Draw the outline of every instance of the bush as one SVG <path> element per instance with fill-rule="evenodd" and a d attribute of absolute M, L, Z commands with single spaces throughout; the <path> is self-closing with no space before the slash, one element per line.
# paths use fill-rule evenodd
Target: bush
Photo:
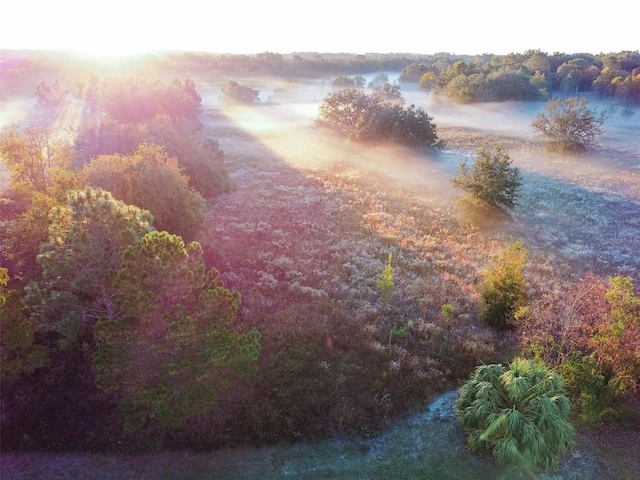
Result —
<path fill-rule="evenodd" d="M 508 211 L 515 206 L 518 191 L 522 182 L 522 176 L 518 168 L 512 166 L 512 162 L 509 156 L 500 148 L 492 150 L 487 147 L 481 147 L 475 151 L 475 160 L 470 168 L 465 160 L 459 164 L 459 175 L 451 180 L 453 186 L 467 193 L 459 202 L 462 207 L 471 211 L 478 210 L 481 214 L 492 213 L 501 216 L 509 216 Z"/>
<path fill-rule="evenodd" d="M 378 86 L 373 87 L 372 99 L 377 103 L 388 102 L 395 103 L 400 105 L 404 104 L 404 100 L 401 93 L 401 89 L 400 85 L 394 84 L 385 83 L 384 85 Z"/>
<path fill-rule="evenodd" d="M 456 76 L 444 86 L 442 90 L 445 96 L 458 103 L 468 103 L 479 102 L 488 100 L 486 91 L 487 83 L 483 75 L 478 73 L 474 73 L 469 75 L 465 74 L 461 74 Z"/>
<path fill-rule="evenodd" d="M 198 193 L 188 186 L 188 180 L 181 170 L 176 159 L 168 157 L 161 147 L 143 144 L 130 156 L 119 155 L 99 156 L 84 167 L 82 173 L 88 185 L 109 191 L 116 198 L 130 205 L 134 205 L 152 213 L 155 228 L 161 231 L 165 230 L 191 241 L 200 230 L 204 221 L 204 200 Z"/>
<path fill-rule="evenodd" d="M 193 122 L 180 118 L 174 118 L 167 116 L 157 116 L 147 123 L 148 135 L 148 142 L 163 146 L 166 153 L 170 156 L 176 157 L 189 180 L 189 185 L 206 198 L 213 197 L 231 190 L 231 183 L 224 162 L 224 153 L 219 147 L 218 141 L 210 138 L 202 138 L 201 133 Z"/>
<path fill-rule="evenodd" d="M 432 122 L 432 118 L 424 110 L 413 105 L 406 107 L 384 100 L 377 101 L 376 97 L 368 96 L 360 90 L 351 88 L 328 95 L 324 100 L 317 120 L 318 124 L 325 126 L 353 140 L 372 142 L 391 141 L 407 145 L 436 145 L 437 141 L 436 126 Z"/>
<path fill-rule="evenodd" d="M 567 390 L 575 404 L 576 417 L 585 422 L 593 422 L 609 416 L 615 409 L 620 413 L 622 401 L 637 394 L 640 374 L 640 297 L 636 296 L 632 279 L 628 277 L 612 277 L 607 280 L 589 275 L 579 281 L 572 282 L 565 288 L 545 298 L 532 303 L 521 326 L 523 351 L 530 353 L 550 365 L 557 366 L 565 379 Z"/>
<path fill-rule="evenodd" d="M 341 89 L 346 88 L 353 88 L 351 87 L 359 88 L 363 88 L 366 80 L 362 76 L 358 75 L 352 78 L 342 74 L 341 74 L 332 80 L 331 85 L 335 88 Z"/>
<path fill-rule="evenodd" d="M 456 405 L 460 424 L 470 432 L 468 440 L 469 445 L 474 451 L 483 452 L 491 451 L 498 463 L 521 465 L 527 468 L 536 468 L 548 469 L 556 466 L 561 455 L 569 451 L 574 440 L 574 427 L 567 421 L 571 404 L 565 393 L 561 376 L 540 363 L 516 358 L 507 368 L 500 364 L 484 365 L 476 368 L 470 379 L 461 387 Z"/>
<path fill-rule="evenodd" d="M 541 135 L 549 140 L 551 147 L 563 151 L 585 151 L 594 145 L 596 137 L 603 133 L 602 126 L 606 118 L 606 112 L 598 113 L 596 109 L 588 109 L 588 100 L 584 98 L 573 97 L 565 99 L 554 99 L 547 101 L 545 108 L 547 114 L 540 112 L 532 125 L 535 130 L 539 131 Z"/>
<path fill-rule="evenodd" d="M 254 104 L 260 102 L 259 95 L 259 91 L 240 84 L 237 81 L 233 80 L 223 86 L 219 98 L 222 103 L 228 104 L 232 104 L 236 103 L 241 104 Z"/>
<path fill-rule="evenodd" d="M 480 307 L 480 318 L 497 329 L 513 328 L 513 319 L 518 308 L 526 303 L 526 292 L 523 271 L 525 265 L 527 253 L 523 242 L 519 241 L 509 247 L 497 261 L 486 269 L 483 276 L 484 280 L 480 287 L 481 302 Z"/>

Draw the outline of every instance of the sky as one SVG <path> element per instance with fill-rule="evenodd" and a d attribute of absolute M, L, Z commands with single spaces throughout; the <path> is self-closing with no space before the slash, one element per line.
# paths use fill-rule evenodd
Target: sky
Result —
<path fill-rule="evenodd" d="M 116 55 L 158 50 L 183 50 L 225 53 L 295 52 L 348 53 L 410 53 L 501 54 L 537 49 L 550 53 L 604 53 L 640 49 L 637 16 L 631 12 L 625 12 L 622 4 L 614 7 L 574 0 L 539 0 L 524 3 L 510 0 L 442 0 L 435 2 L 409 0 L 377 1 L 343 0 L 293 1 L 289 0 L 176 0 L 169 2 L 158 0 L 7 0 L 2 7 L 2 25 L 0 29 L 0 49 L 64 49 L 99 55 Z"/>

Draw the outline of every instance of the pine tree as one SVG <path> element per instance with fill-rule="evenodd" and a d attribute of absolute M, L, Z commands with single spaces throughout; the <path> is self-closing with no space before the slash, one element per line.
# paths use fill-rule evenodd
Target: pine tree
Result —
<path fill-rule="evenodd" d="M 475 151 L 475 160 L 470 167 L 465 160 L 459 166 L 459 175 L 451 180 L 452 185 L 466 193 L 460 200 L 460 204 L 463 208 L 480 213 L 493 213 L 502 216 L 509 216 L 509 211 L 515 207 L 518 191 L 522 183 L 522 176 L 518 168 L 512 166 L 512 161 L 506 152 L 499 148 L 493 150 L 487 147 L 482 147 Z"/>
<path fill-rule="evenodd" d="M 160 429 L 180 428 L 189 418 L 206 414 L 214 409 L 217 394 L 228 386 L 236 376 L 253 372 L 260 349 L 260 333 L 254 329 L 246 333 L 235 331 L 234 323 L 240 303 L 240 293 L 224 288 L 215 269 L 205 269 L 201 246 L 196 241 L 186 245 L 180 237 L 163 232 L 151 232 L 124 251 L 121 267 L 115 276 L 115 294 L 121 314 L 118 318 L 101 318 L 92 330 L 99 346 L 92 359 L 98 386 L 105 391 L 115 393 L 118 398 L 118 413 L 127 429 L 136 431 L 149 423 Z"/>

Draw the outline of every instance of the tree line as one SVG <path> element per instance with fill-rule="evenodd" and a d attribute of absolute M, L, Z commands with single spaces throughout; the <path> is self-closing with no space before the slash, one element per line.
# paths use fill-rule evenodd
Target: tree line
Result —
<path fill-rule="evenodd" d="M 402 70 L 400 77 L 401 81 L 416 85 L 425 90 L 431 90 L 457 102 L 468 103 L 490 101 L 547 99 L 555 94 L 568 95 L 590 92 L 609 98 L 616 98 L 625 103 L 640 104 L 640 53 L 633 51 L 594 55 L 590 54 L 580 54 L 548 53 L 537 50 L 531 50 L 521 54 L 514 53 L 502 56 L 486 55 L 464 58 L 451 63 L 435 57 L 422 62 L 412 63 Z"/>

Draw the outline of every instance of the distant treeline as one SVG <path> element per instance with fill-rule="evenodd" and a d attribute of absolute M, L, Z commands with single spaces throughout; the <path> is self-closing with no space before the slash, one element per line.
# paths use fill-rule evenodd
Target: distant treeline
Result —
<path fill-rule="evenodd" d="M 417 84 L 425 90 L 432 89 L 457 102 L 466 103 L 486 101 L 522 100 L 545 99 L 554 93 L 567 94 L 577 94 L 581 92 L 593 92 L 606 97 L 615 97 L 625 102 L 640 103 L 640 53 L 628 51 L 600 55 L 555 53 L 550 55 L 538 50 L 532 50 L 521 54 L 514 53 L 502 56 L 490 55 L 475 56 L 453 61 L 437 56 L 418 63 L 412 63 L 403 70 L 400 77 L 401 81 Z"/>
<path fill-rule="evenodd" d="M 636 51 L 593 54 L 589 53 L 547 53 L 536 49 L 505 55 L 457 55 L 446 53 L 424 55 L 404 53 L 364 54 L 295 53 L 286 55 L 270 52 L 248 55 L 197 53 L 148 54 L 105 65 L 86 59 L 81 61 L 75 57 L 73 69 L 63 66 L 72 58 L 68 55 L 45 55 L 41 52 L 19 52 L 3 51 L 3 59 L 0 68 L 5 92 L 19 87 L 20 81 L 33 74 L 41 78 L 59 78 L 62 69 L 68 68 L 70 81 L 81 72 L 109 71 L 112 66 L 125 64 L 129 76 L 142 71 L 169 78 L 186 74 L 199 77 L 216 74 L 320 77 L 339 74 L 358 74 L 391 71 L 402 72 L 401 81 L 434 90 L 455 101 L 466 102 L 539 99 L 548 97 L 554 93 L 573 94 L 592 91 L 604 96 L 618 98 L 624 102 L 640 103 L 640 53 Z"/>

